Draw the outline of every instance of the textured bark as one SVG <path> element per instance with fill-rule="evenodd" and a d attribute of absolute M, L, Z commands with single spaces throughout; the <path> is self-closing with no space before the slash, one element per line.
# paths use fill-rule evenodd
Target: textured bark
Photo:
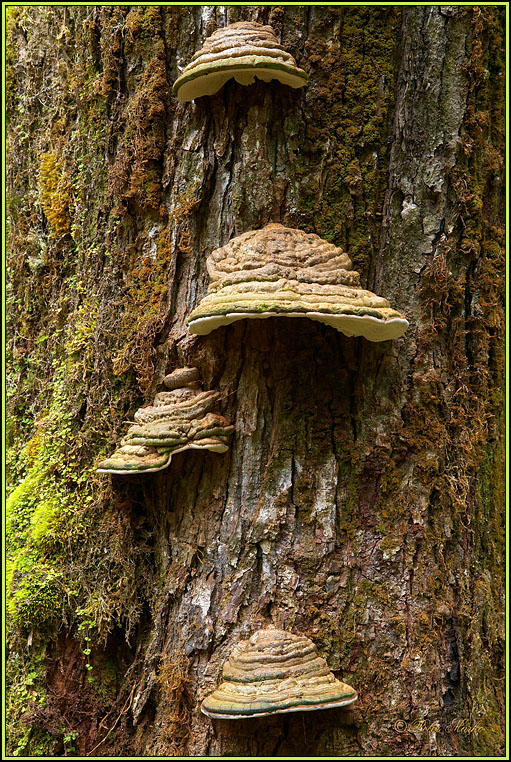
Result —
<path fill-rule="evenodd" d="M 66 603 L 39 626 L 14 625 L 13 671 L 30 662 L 25 640 L 30 631 L 44 654 L 46 710 L 31 708 L 25 722 L 50 734 L 47 748 L 66 749 L 62 727 L 80 733 L 73 743 L 80 753 L 163 755 L 332 756 L 500 754 L 503 742 L 502 485 L 503 175 L 502 8 L 438 6 L 395 8 L 304 6 L 103 7 L 29 8 L 11 21 L 9 57 L 11 243 L 13 364 L 11 436 L 15 452 L 40 430 L 59 355 L 66 348 L 68 381 L 63 406 L 71 417 L 69 436 L 81 443 L 74 469 L 89 468 L 94 504 L 79 551 L 66 539 L 64 586 L 77 588 L 78 607 Z M 395 342 L 373 344 L 305 319 L 243 320 L 204 337 L 188 336 L 184 320 L 207 289 L 206 254 L 235 236 L 272 221 L 315 232 L 347 249 L 364 285 L 387 299 L 411 321 L 407 334 Z M 217 685 L 222 665 L 236 641 L 270 624 L 311 637 L 336 674 L 360 693 L 354 708 L 238 721 L 212 721 L 199 713 L 200 700 Z M 181 365 L 199 366 L 205 388 L 222 391 L 221 413 L 237 427 L 227 454 L 185 452 L 174 457 L 168 471 L 126 478 L 92 477 L 92 467 L 113 445 L 144 398 L 150 400 L 168 372 Z M 242 87 L 231 81 L 217 95 L 184 105 L 170 95 L 171 84 L 213 28 L 241 19 L 271 23 L 285 47 L 310 74 L 310 85 L 297 92 L 274 82 Z M 89 659 L 102 685 L 109 661 L 117 662 L 114 691 L 88 686 L 78 643 L 84 618 L 98 636 Z M 53 174 L 45 183 L 41 155 L 53 156 Z M 67 653 L 73 666 L 67 677 L 58 665 Z M 17 365 L 32 355 L 37 373 Z M 21 399 L 30 399 L 29 424 Z M 57 563 L 43 546 L 45 564 Z"/>

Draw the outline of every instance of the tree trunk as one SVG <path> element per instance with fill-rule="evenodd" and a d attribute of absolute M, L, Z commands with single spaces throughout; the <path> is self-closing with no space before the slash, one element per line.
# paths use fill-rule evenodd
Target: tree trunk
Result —
<path fill-rule="evenodd" d="M 347 7 L 287 6 L 45 6 L 9 9 L 7 83 L 10 221 L 9 357 L 11 498 L 9 516 L 9 748 L 19 754 L 267 756 L 497 755 L 503 752 L 503 252 L 504 8 L 483 6 Z M 272 221 L 318 234 L 347 250 L 366 287 L 387 298 L 411 323 L 403 339 L 375 344 L 306 319 L 245 320 L 202 337 L 189 335 L 184 320 L 207 289 L 206 255 L 232 237 Z M 268 624 L 311 637 L 337 676 L 359 691 L 354 707 L 235 721 L 210 719 L 200 714 L 200 701 L 218 684 L 223 664 L 236 642 Z M 96 475 L 95 464 L 112 450 L 138 406 L 152 399 L 166 373 L 185 364 L 199 367 L 205 388 L 222 392 L 221 413 L 236 426 L 228 453 L 178 453 L 165 471 L 126 478 Z M 217 94 L 185 105 L 171 95 L 172 82 L 214 28 L 242 19 L 270 23 L 285 47 L 311 75 L 308 87 L 294 91 L 274 81 L 243 87 L 231 80 Z"/>

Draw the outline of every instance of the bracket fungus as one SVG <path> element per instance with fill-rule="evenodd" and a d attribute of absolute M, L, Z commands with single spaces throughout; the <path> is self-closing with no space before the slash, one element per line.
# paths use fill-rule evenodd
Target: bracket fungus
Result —
<path fill-rule="evenodd" d="M 318 655 L 315 645 L 309 638 L 276 629 L 266 629 L 255 632 L 248 640 L 237 643 L 223 669 L 224 682 L 202 702 L 201 711 L 208 716 L 215 718 L 232 719 L 346 706 L 357 699 L 356 690 L 336 679 L 323 658 Z"/>
<path fill-rule="evenodd" d="M 197 368 L 180 368 L 164 378 L 164 384 L 172 391 L 160 392 L 155 396 L 153 405 L 140 408 L 134 415 L 135 422 L 121 440 L 120 445 L 111 457 L 101 462 L 96 470 L 100 473 L 128 474 L 160 471 L 168 466 L 173 454 L 190 449 L 207 450 L 222 453 L 228 449 L 228 440 L 234 429 L 224 417 L 211 411 L 221 395 L 215 391 L 200 391 L 199 374 Z"/>
<path fill-rule="evenodd" d="M 255 22 L 244 21 L 231 24 L 217 30 L 205 40 L 202 48 L 197 52 L 173 85 L 173 92 L 182 101 L 191 101 L 199 97 L 216 93 L 232 77 L 241 85 L 253 84 L 255 77 L 267 82 L 275 78 L 283 84 L 296 88 L 304 86 L 309 78 L 307 73 L 296 65 L 296 61 L 279 43 L 272 28 Z"/>
<path fill-rule="evenodd" d="M 360 276 L 352 267 L 351 259 L 340 248 L 314 234 L 272 223 L 259 230 L 247 232 L 234 238 L 224 246 L 213 251 L 207 259 L 207 267 L 210 278 L 208 293 L 186 319 L 191 333 L 205 335 L 219 327 L 244 319 L 265 318 L 278 316 L 305 317 L 330 325 L 348 336 L 362 336 L 374 342 L 397 338 L 405 332 L 409 324 L 403 315 L 391 308 L 388 300 L 360 287 Z"/>

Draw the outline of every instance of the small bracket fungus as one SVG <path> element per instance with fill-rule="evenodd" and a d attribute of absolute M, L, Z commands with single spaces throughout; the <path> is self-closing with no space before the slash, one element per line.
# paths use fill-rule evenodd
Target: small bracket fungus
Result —
<path fill-rule="evenodd" d="M 185 367 L 177 369 L 168 375 L 164 377 L 163 382 L 167 389 L 172 390 L 184 387 L 189 387 L 200 388 L 200 375 L 197 368 Z"/>
<path fill-rule="evenodd" d="M 273 628 L 257 631 L 250 639 L 236 645 L 223 669 L 224 682 L 202 702 L 201 711 L 208 716 L 215 718 L 232 719 L 346 706 L 357 699 L 357 691 L 335 678 L 324 659 L 318 655 L 315 645 L 309 638 Z"/>
<path fill-rule="evenodd" d="M 246 85 L 253 84 L 255 77 L 267 82 L 275 78 L 283 84 L 296 88 L 304 86 L 308 80 L 308 73 L 297 67 L 295 59 L 279 44 L 272 28 L 254 22 L 242 21 L 219 29 L 206 39 L 203 46 L 193 57 L 173 86 L 173 92 L 182 101 L 191 101 L 199 97 L 216 93 L 230 78 L 234 78 L 239 84 Z"/>
<path fill-rule="evenodd" d="M 154 472 L 166 468 L 169 464 L 173 454 L 189 449 L 209 450 L 220 453 L 228 450 L 228 440 L 234 429 L 224 417 L 211 411 L 220 396 L 216 391 L 200 391 L 199 374 L 197 368 L 180 368 L 164 378 L 164 384 L 172 390 L 156 394 L 153 405 L 140 408 L 134 415 L 135 421 L 121 441 L 118 448 L 111 457 L 101 462 L 96 470 L 100 473 L 112 473 L 125 474 Z"/>
<path fill-rule="evenodd" d="M 387 300 L 360 287 L 360 276 L 353 268 L 349 257 L 341 249 L 313 234 L 272 223 L 259 230 L 245 233 L 234 238 L 224 246 L 212 252 L 207 259 L 207 267 L 210 278 L 208 293 L 187 318 L 190 333 L 205 335 L 219 327 L 242 319 L 265 318 L 278 316 L 305 317 L 330 325 L 348 336 L 363 336 L 373 342 L 397 338 L 405 332 L 408 323 L 404 316 L 391 308 Z"/>

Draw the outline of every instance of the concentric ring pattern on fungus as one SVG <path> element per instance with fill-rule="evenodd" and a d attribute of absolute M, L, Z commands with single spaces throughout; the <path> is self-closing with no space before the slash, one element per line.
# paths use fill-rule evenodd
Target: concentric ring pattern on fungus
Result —
<path fill-rule="evenodd" d="M 217 391 L 200 391 L 196 369 L 185 368 L 176 371 L 164 380 L 172 390 L 158 393 L 154 399 L 153 405 L 140 408 L 134 415 L 134 423 L 128 430 L 114 454 L 100 463 L 97 469 L 98 473 L 109 473 L 128 474 L 160 471 L 168 466 L 173 454 L 189 449 L 206 450 L 222 453 L 228 449 L 228 442 L 234 428 L 224 417 L 211 411 L 221 396 Z"/>
<path fill-rule="evenodd" d="M 274 79 L 295 89 L 304 86 L 308 80 L 308 74 L 297 66 L 294 58 L 279 43 L 272 28 L 255 22 L 243 21 L 218 29 L 206 39 L 201 49 L 196 53 L 173 85 L 173 92 L 182 101 L 191 101 L 199 97 L 216 93 L 229 79 L 234 78 L 239 84 L 248 85 L 253 83 L 255 77 L 267 82 Z"/>
<path fill-rule="evenodd" d="M 187 318 L 190 333 L 205 335 L 218 328 L 242 319 L 260 319 L 272 317 L 306 317 L 332 326 L 348 336 L 362 336 L 374 342 L 397 338 L 405 332 L 409 324 L 402 314 L 391 308 L 388 300 L 360 287 L 360 276 L 353 268 L 349 257 L 340 248 L 314 234 L 272 223 L 259 230 L 247 232 L 234 238 L 224 246 L 212 252 L 207 259 L 207 267 L 210 278 L 208 293 Z"/>
<path fill-rule="evenodd" d="M 201 711 L 210 717 L 224 719 L 234 719 L 302 711 L 308 711 L 349 705 L 357 699 L 357 692 L 348 685 L 336 679 L 323 658 L 319 656 L 313 642 L 305 636 L 298 636 L 282 630 L 266 629 L 254 633 L 251 638 L 236 645 L 224 667 L 222 684 L 202 702 Z"/>

